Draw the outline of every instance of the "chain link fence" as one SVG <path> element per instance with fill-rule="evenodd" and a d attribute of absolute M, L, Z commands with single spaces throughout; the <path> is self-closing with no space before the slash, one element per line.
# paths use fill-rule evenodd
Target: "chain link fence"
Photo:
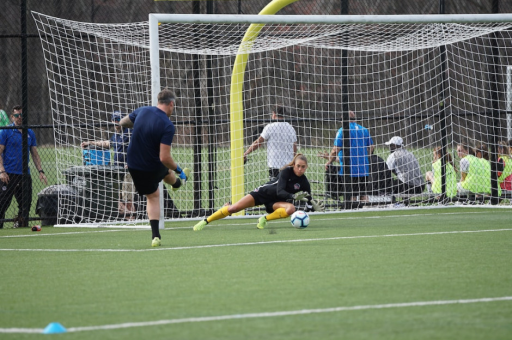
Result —
<path fill-rule="evenodd" d="M 0 75 L 4 85 L 0 94 L 0 107 L 12 119 L 12 108 L 16 105 L 21 105 L 23 91 L 26 91 L 27 101 L 24 122 L 28 128 L 34 131 L 42 167 L 48 179 L 47 185 L 39 179 L 38 172 L 33 161 L 29 162 L 32 176 L 32 193 L 24 191 L 12 201 L 0 198 L 0 202 L 9 205 L 5 215 L 0 217 L 0 223 L 6 228 L 17 226 L 39 224 L 38 193 L 48 186 L 57 184 L 55 164 L 54 132 L 52 123 L 51 108 L 45 65 L 41 47 L 34 22 L 30 13 L 33 11 L 56 17 L 83 22 L 106 23 L 122 23 L 147 21 L 149 13 L 165 13 L 188 14 L 196 13 L 231 14 L 257 14 L 268 4 L 270 0 L 226 0 L 192 1 L 112 0 L 77 0 L 73 1 L 57 0 L 50 1 L 28 0 L 4 0 L 2 8 L 2 20 L 0 20 L 0 59 L 2 63 Z M 416 0 L 405 1 L 399 0 L 318 0 L 314 1 L 300 0 L 282 9 L 278 14 L 299 15 L 315 14 L 330 15 L 342 14 L 344 8 L 348 8 L 348 14 L 360 15 L 411 14 L 439 14 L 441 0 L 420 1 Z M 445 14 L 512 12 L 512 2 L 493 0 L 470 0 L 464 1 L 448 0 L 443 2 Z M 26 75 L 22 74 L 22 41 L 24 37 L 22 25 L 22 8 L 26 8 L 26 28 L 27 48 Z M 30 208 L 28 219 L 21 221 L 17 218 L 19 210 L 18 199 L 20 204 Z M 0 195 L 5 195 L 8 190 L 6 183 L 0 183 Z M 0 131 L 17 131 L 17 129 L 0 127 Z M 27 77 L 27 88 L 23 88 L 23 76 Z"/>

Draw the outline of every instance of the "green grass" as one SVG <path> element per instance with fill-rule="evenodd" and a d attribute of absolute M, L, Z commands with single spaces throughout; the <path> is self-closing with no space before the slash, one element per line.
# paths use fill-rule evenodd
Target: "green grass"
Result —
<path fill-rule="evenodd" d="M 200 232 L 190 230 L 195 221 L 170 222 L 162 233 L 162 248 L 150 248 L 150 231 L 45 228 L 37 234 L 28 230 L 10 229 L 0 231 L 1 262 L 0 328 L 44 328 L 49 322 L 59 322 L 67 328 L 255 313 L 267 313 L 343 307 L 504 297 L 512 296 L 512 230 L 486 231 L 511 228 L 510 211 L 503 209 L 451 209 L 409 210 L 321 215 L 311 216 L 311 226 L 303 230 L 292 229 L 288 220 L 272 221 L 266 230 L 255 229 L 256 219 L 227 219 L 215 222 Z M 92 330 L 58 335 L 63 339 L 148 339 L 153 338 L 200 339 L 512 339 L 512 301 L 489 302 L 349 310 L 319 313 L 245 318 L 178 323 L 106 330 Z M 31 334 L 0 334 L 2 339 L 36 338 Z M 469 233 L 452 233 L 458 231 L 480 231 Z"/>

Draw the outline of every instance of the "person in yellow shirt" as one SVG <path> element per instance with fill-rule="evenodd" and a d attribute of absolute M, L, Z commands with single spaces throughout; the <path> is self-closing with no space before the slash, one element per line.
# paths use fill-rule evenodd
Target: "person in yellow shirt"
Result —
<path fill-rule="evenodd" d="M 433 193 L 438 194 L 442 194 L 442 166 L 441 162 L 442 154 L 442 149 L 439 145 L 433 149 L 433 158 L 432 171 L 428 171 L 426 174 L 426 179 L 431 185 L 431 189 Z M 457 171 L 452 158 L 450 154 L 446 152 L 445 156 L 445 160 L 446 164 L 445 173 L 446 196 L 451 198 L 457 195 L 457 186 L 456 171 Z"/>
<path fill-rule="evenodd" d="M 475 150 L 464 143 L 459 143 L 457 146 L 457 152 L 460 159 L 460 167 L 461 179 L 457 186 L 457 190 L 459 194 L 466 194 L 470 193 L 479 194 L 491 194 L 490 162 L 483 158 L 476 157 Z M 483 149 L 479 147 L 480 155 L 484 157 Z"/>

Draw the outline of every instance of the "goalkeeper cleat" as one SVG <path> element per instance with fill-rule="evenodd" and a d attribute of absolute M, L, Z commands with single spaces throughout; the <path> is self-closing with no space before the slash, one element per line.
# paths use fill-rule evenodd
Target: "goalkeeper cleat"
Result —
<path fill-rule="evenodd" d="M 196 224 L 193 228 L 194 231 L 200 231 L 209 223 L 205 220 L 202 220 Z"/>
<path fill-rule="evenodd" d="M 161 242 L 160 238 L 156 237 L 152 240 L 152 247 L 156 247 L 161 246 Z"/>
<path fill-rule="evenodd" d="M 191 171 L 189 168 L 184 168 L 179 176 L 180 179 L 182 183 L 180 187 L 175 188 L 176 187 L 172 187 L 173 192 L 174 191 L 177 191 L 179 188 L 186 183 L 190 175 Z"/>
<path fill-rule="evenodd" d="M 259 218 L 257 226 L 258 229 L 264 229 L 267 225 L 267 220 L 265 216 L 263 216 Z"/>

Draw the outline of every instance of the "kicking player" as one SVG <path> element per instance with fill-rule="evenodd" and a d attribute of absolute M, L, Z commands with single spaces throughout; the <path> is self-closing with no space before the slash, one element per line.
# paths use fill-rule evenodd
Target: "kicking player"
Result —
<path fill-rule="evenodd" d="M 162 180 L 170 185 L 175 189 L 180 187 L 182 181 L 186 181 L 189 174 L 189 169 L 181 169 L 171 156 L 170 150 L 176 128 L 169 119 L 174 109 L 176 97 L 173 91 L 165 89 L 158 94 L 158 104 L 154 106 L 149 106 L 138 108 L 128 116 L 122 118 L 119 124 L 124 127 L 133 128 L 131 140 L 127 152 L 127 159 L 128 169 L 131 175 L 136 189 L 140 195 L 145 195 L 147 199 L 147 212 L 152 232 L 152 247 L 161 246 L 161 236 L 159 232 L 159 218 L 160 214 L 159 193 L 159 184 Z M 179 175 L 178 179 L 175 174 Z"/>
<path fill-rule="evenodd" d="M 205 219 L 197 223 L 193 228 L 194 231 L 200 231 L 208 224 L 213 221 L 224 218 L 249 207 L 264 205 L 268 214 L 259 218 L 257 225 L 257 229 L 264 229 L 268 221 L 287 217 L 291 215 L 295 212 L 295 206 L 289 201 L 293 200 L 300 201 L 305 201 L 312 205 L 315 211 L 323 211 L 324 207 L 322 203 L 311 198 L 310 191 L 311 193 L 310 183 L 305 175 L 308 165 L 306 157 L 301 154 L 297 154 L 290 163 L 283 168 L 280 172 L 277 180 L 268 182 L 252 191 L 234 204 L 225 206 L 220 209 Z"/>

